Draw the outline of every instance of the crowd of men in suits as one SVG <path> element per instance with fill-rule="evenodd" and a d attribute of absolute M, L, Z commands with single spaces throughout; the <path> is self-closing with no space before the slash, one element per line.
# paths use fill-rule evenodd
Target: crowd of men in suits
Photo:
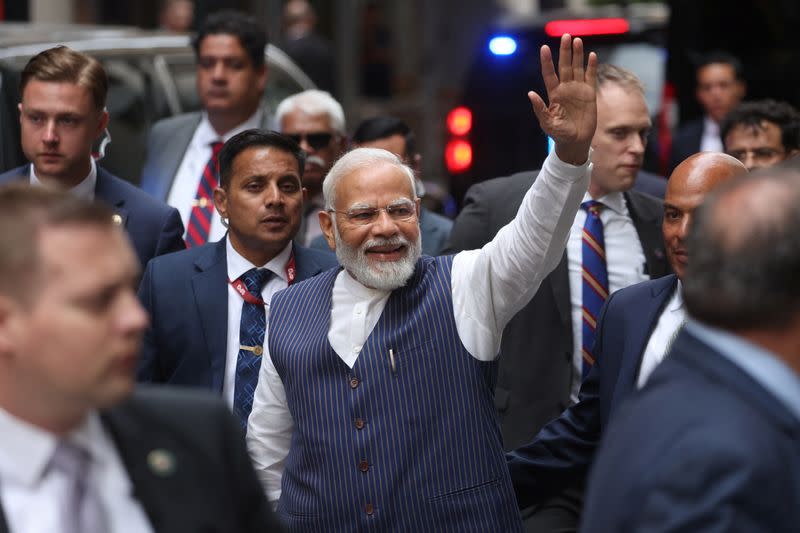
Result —
<path fill-rule="evenodd" d="M 693 150 L 677 163 L 668 181 L 641 171 L 651 121 L 641 84 L 634 74 L 584 53 L 582 41 L 563 35 L 556 60 L 548 46 L 540 51 L 545 94 L 529 93 L 533 114 L 555 147 L 540 169 L 485 181 L 471 188 L 455 224 L 421 206 L 422 186 L 413 132 L 395 117 L 376 117 L 360 124 L 349 147 L 343 109 L 329 93 L 313 90 L 290 96 L 270 115 L 259 103 L 266 82 L 265 33 L 251 16 L 225 10 L 210 15 L 194 40 L 202 111 L 163 120 L 151 130 L 141 190 L 104 171 L 91 155 L 92 143 L 108 125 L 106 73 L 95 59 L 60 46 L 33 56 L 21 75 L 21 136 L 28 164 L 0 176 L 0 340 L 0 531 L 517 531 L 792 531 L 800 520 L 800 434 L 800 237 L 800 168 L 784 161 L 800 149 L 800 122 L 794 109 L 776 101 L 746 102 L 714 118 L 725 152 Z"/>

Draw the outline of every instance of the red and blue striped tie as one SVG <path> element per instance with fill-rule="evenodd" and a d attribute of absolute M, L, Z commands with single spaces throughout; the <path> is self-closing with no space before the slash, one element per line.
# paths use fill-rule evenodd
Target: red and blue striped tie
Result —
<path fill-rule="evenodd" d="M 603 223 L 600 217 L 600 211 L 604 206 L 599 202 L 591 200 L 581 204 L 581 208 L 585 210 L 587 214 L 582 234 L 582 357 L 583 361 L 582 370 L 582 378 L 586 378 L 594 363 L 592 351 L 599 314 L 608 295 L 609 288 L 604 239 Z"/>
<path fill-rule="evenodd" d="M 193 205 L 187 229 L 186 240 L 187 248 L 204 244 L 208 241 L 214 209 L 213 192 L 219 181 L 218 156 L 223 144 L 220 140 L 211 143 L 212 154 L 202 173 Z"/>

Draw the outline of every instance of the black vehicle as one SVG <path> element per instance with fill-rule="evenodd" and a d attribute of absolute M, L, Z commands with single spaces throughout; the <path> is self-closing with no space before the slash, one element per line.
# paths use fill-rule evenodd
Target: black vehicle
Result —
<path fill-rule="evenodd" d="M 565 33 L 583 37 L 585 49 L 597 52 L 600 61 L 617 64 L 635 72 L 644 81 L 647 102 L 654 117 L 662 107 L 666 66 L 666 31 L 670 12 L 664 4 L 632 4 L 624 9 L 617 6 L 609 6 L 579 13 L 559 10 L 529 19 L 514 18 L 501 20 L 488 31 L 481 47 L 475 55 L 467 76 L 459 106 L 450 114 L 447 127 L 449 137 L 444 156 L 449 170 L 451 192 L 459 203 L 468 187 L 478 181 L 515 172 L 539 168 L 548 152 L 548 140 L 536 123 L 526 95 L 528 90 L 535 90 L 544 97 L 539 58 L 539 48 L 546 43 L 557 54 L 560 36 Z"/>

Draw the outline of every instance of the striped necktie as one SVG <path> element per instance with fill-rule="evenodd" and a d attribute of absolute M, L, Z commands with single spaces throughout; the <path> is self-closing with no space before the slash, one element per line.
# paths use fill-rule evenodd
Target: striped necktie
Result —
<path fill-rule="evenodd" d="M 218 156 L 223 144 L 220 140 L 211 143 L 212 154 L 204 169 L 199 181 L 195 198 L 193 202 L 186 235 L 186 242 L 187 248 L 204 244 L 208 241 L 214 209 L 213 192 L 219 181 Z"/>
<path fill-rule="evenodd" d="M 252 408 L 253 396 L 258 380 L 266 329 L 266 311 L 264 305 L 249 302 L 244 299 L 242 309 L 240 325 L 240 347 L 237 359 L 233 401 L 233 411 L 241 419 L 242 427 L 246 429 L 248 418 Z M 256 299 L 261 300 L 262 296 L 261 292 L 266 282 L 272 274 L 269 270 L 253 268 L 242 275 L 241 279 L 247 288 L 249 293 Z"/>
<path fill-rule="evenodd" d="M 583 363 L 581 376 L 585 379 L 594 363 L 592 351 L 599 314 L 608 295 L 609 287 L 605 251 L 603 223 L 600 217 L 600 211 L 604 206 L 599 202 L 592 200 L 581 203 L 581 208 L 587 212 L 582 234 L 582 355 Z"/>

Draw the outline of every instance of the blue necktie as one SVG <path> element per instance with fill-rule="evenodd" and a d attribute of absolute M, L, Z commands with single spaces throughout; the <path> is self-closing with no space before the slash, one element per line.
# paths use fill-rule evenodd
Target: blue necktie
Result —
<path fill-rule="evenodd" d="M 233 411 L 240 419 L 244 429 L 247 425 L 247 420 L 252 409 L 253 397 L 258 380 L 266 328 L 266 317 L 264 305 L 251 303 L 245 300 L 243 304 L 240 325 L 240 347 L 237 359 L 233 403 Z M 253 268 L 242 275 L 241 279 L 250 293 L 260 301 L 262 288 L 271 274 L 269 270 Z"/>
<path fill-rule="evenodd" d="M 586 378 L 594 362 L 592 351 L 598 318 L 603 305 L 608 296 L 608 278 L 605 251 L 603 224 L 599 214 L 604 205 L 592 199 L 581 204 L 581 208 L 587 211 L 587 215 L 582 234 L 582 357 L 583 361 L 582 370 L 582 378 Z"/>

